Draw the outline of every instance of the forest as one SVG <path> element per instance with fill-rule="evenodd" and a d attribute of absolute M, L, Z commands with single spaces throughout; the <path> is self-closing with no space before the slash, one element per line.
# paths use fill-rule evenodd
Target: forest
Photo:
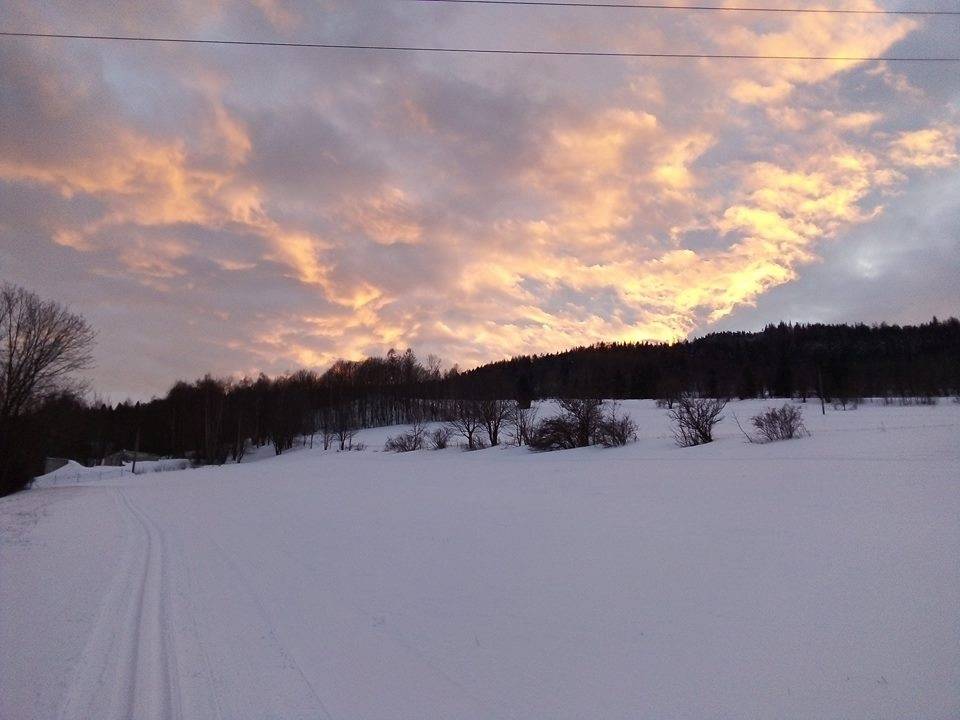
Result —
<path fill-rule="evenodd" d="M 916 326 L 868 325 L 771 325 L 759 332 L 716 333 L 671 344 L 602 343 L 547 355 L 523 355 L 460 372 L 456 367 L 443 371 L 435 357 L 423 364 L 411 349 L 357 361 L 339 361 L 322 373 L 304 369 L 284 376 L 234 379 L 207 376 L 192 382 L 178 381 L 166 395 L 144 403 L 94 404 L 66 391 L 39 404 L 29 422 L 38 429 L 36 457 L 69 457 L 92 465 L 120 449 L 135 449 L 163 456 L 186 457 L 198 463 L 219 463 L 240 458 L 248 446 L 272 444 L 278 454 L 291 447 L 296 437 L 318 435 L 317 441 L 346 450 L 356 429 L 426 420 L 450 420 L 456 400 L 515 399 L 521 408 L 540 398 L 675 398 L 684 393 L 723 398 L 823 398 L 828 403 L 848 403 L 864 396 L 925 402 L 934 397 L 960 394 L 960 320 L 933 321 Z"/>

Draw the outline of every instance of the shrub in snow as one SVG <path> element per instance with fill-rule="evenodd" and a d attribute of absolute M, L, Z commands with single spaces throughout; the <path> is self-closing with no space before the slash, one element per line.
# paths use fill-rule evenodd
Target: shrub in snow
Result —
<path fill-rule="evenodd" d="M 422 449 L 422 439 L 408 432 L 388 438 L 385 444 L 384 449 L 391 452 L 408 452 Z"/>
<path fill-rule="evenodd" d="M 677 399 L 674 409 L 668 413 L 674 425 L 674 433 L 677 444 L 683 447 L 688 447 L 713 442 L 712 433 L 714 426 L 723 419 L 722 412 L 726 404 L 726 400 L 717 398 L 702 398 L 687 394 L 683 394 Z"/>
<path fill-rule="evenodd" d="M 862 398 L 854 397 L 849 398 L 847 397 L 840 397 L 834 399 L 833 406 L 835 410 L 856 410 L 862 402 Z"/>
<path fill-rule="evenodd" d="M 618 415 L 619 405 L 615 403 L 609 412 L 605 412 L 602 401 L 595 399 L 560 399 L 558 402 L 562 411 L 558 416 L 545 419 L 532 427 L 528 433 L 528 445 L 535 450 L 548 450 L 569 449 L 597 444 L 609 447 L 624 445 L 635 439 L 636 426 L 631 417 Z"/>
<path fill-rule="evenodd" d="M 662 409 L 668 409 L 672 410 L 682 395 L 683 394 L 678 383 L 672 379 L 666 381 L 664 389 L 665 391 L 662 397 L 656 399 L 656 407 Z"/>
<path fill-rule="evenodd" d="M 474 438 L 472 447 L 468 444 L 461 444 L 461 448 L 466 451 L 470 451 L 486 449 L 489 446 L 486 441 L 482 437 L 478 436 Z"/>
<path fill-rule="evenodd" d="M 628 414 L 618 415 L 619 403 L 613 403 L 609 413 L 604 414 L 598 424 L 595 434 L 594 441 L 605 448 L 623 446 L 636 439 L 636 424 Z"/>
<path fill-rule="evenodd" d="M 559 415 L 545 419 L 535 425 L 529 432 L 528 445 L 535 450 L 548 450 L 569 449 L 588 446 L 595 437 L 597 428 L 603 416 L 602 401 L 598 399 L 580 399 L 564 398 L 557 400 L 561 410 Z"/>
<path fill-rule="evenodd" d="M 770 442 L 797 438 L 809 434 L 804 425 L 802 415 L 802 410 L 797 406 L 786 403 L 780 408 L 769 408 L 760 414 L 753 417 L 751 421 L 758 432 L 762 442 Z"/>
<path fill-rule="evenodd" d="M 415 419 L 409 431 L 387 439 L 385 446 L 385 450 L 395 452 L 406 452 L 418 450 L 423 448 L 426 431 L 422 420 Z"/>
<path fill-rule="evenodd" d="M 441 427 L 434 430 L 429 437 L 432 449 L 439 450 L 447 448 L 451 437 L 451 430 L 447 427 Z"/>
<path fill-rule="evenodd" d="M 538 451 L 578 448 L 575 425 L 565 416 L 559 416 L 545 419 L 536 424 L 529 432 L 527 441 L 530 448 Z"/>
<path fill-rule="evenodd" d="M 886 396 L 883 399 L 883 405 L 887 406 L 898 405 L 903 407 L 912 406 L 933 406 L 937 405 L 939 401 L 937 397 L 929 394 L 913 396 L 904 395 L 898 397 Z"/>

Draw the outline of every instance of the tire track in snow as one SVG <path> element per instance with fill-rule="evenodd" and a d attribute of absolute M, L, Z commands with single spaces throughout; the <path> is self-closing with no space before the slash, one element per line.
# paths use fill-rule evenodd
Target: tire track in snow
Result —
<path fill-rule="evenodd" d="M 175 720 L 181 716 L 175 654 L 168 605 L 164 544 L 161 531 L 145 513 L 134 505 L 121 488 L 116 488 L 116 499 L 124 517 L 130 539 L 126 545 L 117 569 L 101 603 L 100 612 L 77 664 L 59 714 L 60 720 L 88 719 L 107 720 Z"/>

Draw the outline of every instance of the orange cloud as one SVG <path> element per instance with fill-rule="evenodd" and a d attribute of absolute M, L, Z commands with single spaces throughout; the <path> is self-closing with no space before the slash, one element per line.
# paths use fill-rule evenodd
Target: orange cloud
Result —
<path fill-rule="evenodd" d="M 340 213 L 345 223 L 379 244 L 386 245 L 401 243 L 417 243 L 422 239 L 423 230 L 416 217 L 416 209 L 409 201 L 403 189 L 392 187 L 370 197 L 359 199 L 351 199 L 346 202 Z"/>
<path fill-rule="evenodd" d="M 523 342 L 540 348 L 582 342 L 587 338 L 622 340 L 671 339 L 684 336 L 695 327 L 700 310 L 714 321 L 772 288 L 795 278 L 798 266 L 816 260 L 816 244 L 849 226 L 871 220 L 881 209 L 860 206 L 871 191 L 886 188 L 897 178 L 872 154 L 844 144 L 838 138 L 792 168 L 762 161 L 746 167 L 738 180 L 737 200 L 715 209 L 715 201 L 701 202 L 706 222 L 690 222 L 690 229 L 713 229 L 719 238 L 729 238 L 727 246 L 709 250 L 673 249 L 657 255 L 623 242 L 622 231 L 633 215 L 668 201 L 672 190 L 695 187 L 689 167 L 713 142 L 704 132 L 674 139 L 654 121 L 623 123 L 624 113 L 607 113 L 592 126 L 556 134 L 564 139 L 544 163 L 545 181 L 537 177 L 537 183 L 548 185 L 565 209 L 527 224 L 503 223 L 498 230 L 506 236 L 496 258 L 482 258 L 466 265 L 460 287 L 482 318 L 494 314 L 510 343 Z M 568 305 L 549 311 L 541 298 L 525 287 L 530 280 L 557 293 L 566 288 L 591 296 L 613 291 L 623 314 L 631 319 L 574 312 Z M 819 120 L 838 130 L 871 125 L 879 118 L 865 115 L 853 118 L 829 116 Z M 470 332 L 481 344 L 495 341 L 483 327 L 471 327 Z M 650 151 L 639 156 L 630 154 L 638 137 Z M 684 232 L 681 225 L 675 239 L 682 244 Z"/>
<path fill-rule="evenodd" d="M 747 24 L 751 19 L 737 18 L 732 14 L 716 26 L 713 35 L 720 48 L 731 53 L 744 52 L 747 48 L 751 54 L 786 57 L 799 56 L 840 57 L 878 57 L 917 27 L 917 22 L 904 17 L 812 14 L 793 14 L 783 13 L 759 29 Z M 863 61 L 817 61 L 787 60 L 765 61 L 760 60 L 733 67 L 727 66 L 714 73 L 718 75 L 729 74 L 729 97 L 744 104 L 769 104 L 784 101 L 796 86 L 821 83 L 840 73 L 861 65 Z M 883 9 L 873 0 L 858 0 L 848 4 L 850 9 L 874 10 Z"/>
<path fill-rule="evenodd" d="M 956 126 L 944 125 L 940 126 L 902 133 L 890 144 L 890 156 L 895 165 L 919 168 L 947 168 L 960 162 L 957 145 L 960 134 L 960 127 Z"/>

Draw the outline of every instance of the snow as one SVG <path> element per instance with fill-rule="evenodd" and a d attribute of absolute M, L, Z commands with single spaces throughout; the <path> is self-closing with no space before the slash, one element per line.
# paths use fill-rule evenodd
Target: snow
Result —
<path fill-rule="evenodd" d="M 0 719 L 217 718 L 235 720 L 262 718 L 545 718 L 746 718 L 941 719 L 960 717 L 960 448 L 960 406 L 945 400 L 935 407 L 864 407 L 846 413 L 805 406 L 810 438 L 766 445 L 747 445 L 731 419 L 735 411 L 743 422 L 768 402 L 731 402 L 714 444 L 686 449 L 673 445 L 665 411 L 646 401 L 624 403 L 640 426 L 640 441 L 625 448 L 533 453 L 518 448 L 390 454 L 377 451 L 399 427 L 362 431 L 366 452 L 300 450 L 237 465 L 134 476 L 87 477 L 67 485 L 53 483 L 0 500 Z"/>
<path fill-rule="evenodd" d="M 67 464 L 58 469 L 34 479 L 32 487 L 36 489 L 68 485 L 82 485 L 118 479 L 134 473 L 133 463 L 126 463 L 122 466 L 100 466 L 88 467 L 70 459 Z M 190 467 L 189 461 L 185 459 L 161 459 L 148 461 L 142 460 L 137 462 L 135 470 L 137 475 L 159 472 L 166 472 L 186 469 Z"/>

